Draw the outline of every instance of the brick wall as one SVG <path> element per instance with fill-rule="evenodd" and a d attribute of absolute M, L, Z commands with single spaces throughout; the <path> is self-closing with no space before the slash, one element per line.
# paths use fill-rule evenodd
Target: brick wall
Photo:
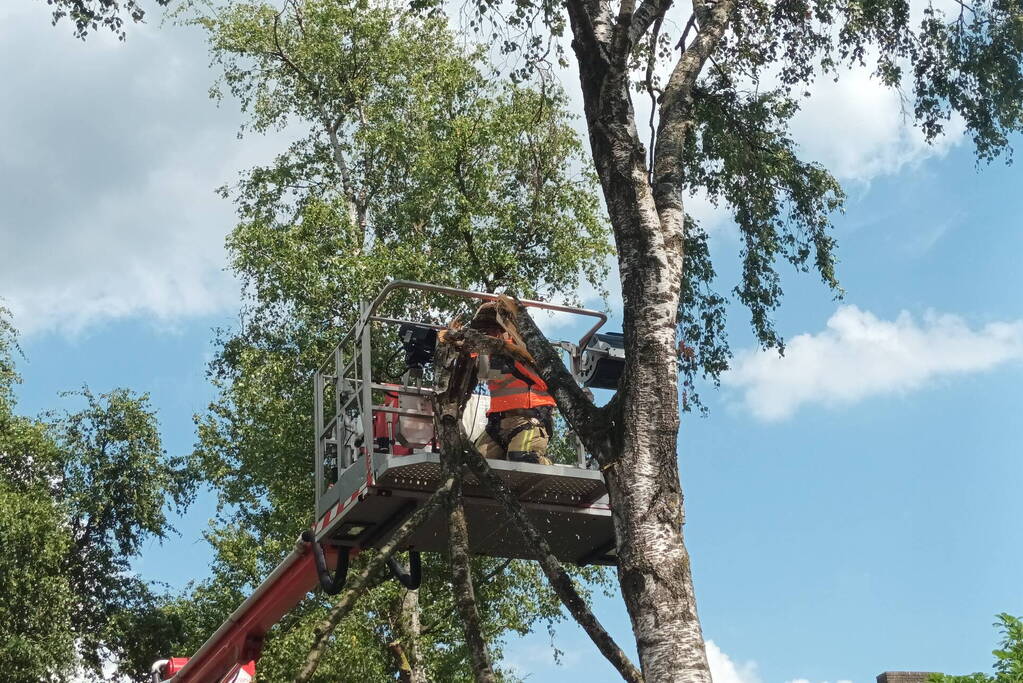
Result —
<path fill-rule="evenodd" d="M 880 673 L 876 678 L 877 683 L 926 683 L 927 678 L 931 672 L 916 672 L 894 671 Z"/>

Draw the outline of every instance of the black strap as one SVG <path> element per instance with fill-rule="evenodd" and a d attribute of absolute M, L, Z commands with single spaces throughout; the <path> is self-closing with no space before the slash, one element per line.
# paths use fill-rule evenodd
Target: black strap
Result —
<path fill-rule="evenodd" d="M 507 449 L 512 439 L 520 433 L 534 426 L 531 422 L 526 422 L 528 423 L 521 424 L 515 427 L 505 435 L 506 443 L 502 446 Z"/>
<path fill-rule="evenodd" d="M 499 445 L 503 448 L 507 450 L 508 442 L 504 440 L 500 432 L 500 424 L 503 414 L 504 413 L 491 413 L 488 417 L 487 423 L 484 431 Z"/>
<path fill-rule="evenodd" d="M 535 409 L 538 413 L 538 417 L 544 424 L 547 430 L 549 438 L 553 437 L 554 431 L 553 407 L 548 405 Z"/>
<path fill-rule="evenodd" d="M 537 384 L 533 378 L 526 374 L 520 371 L 517 366 L 513 363 L 510 370 L 510 374 L 511 374 L 521 381 L 527 384 L 527 386 L 531 387 Z"/>
<path fill-rule="evenodd" d="M 507 434 L 500 434 L 500 422 L 508 411 L 499 413 L 490 413 L 485 432 L 506 451 L 512 439 L 521 432 L 533 426 L 530 422 L 513 427 Z M 547 431 L 549 437 L 553 435 L 553 412 L 551 406 L 542 406 L 529 409 L 532 418 L 537 420 Z"/>
<path fill-rule="evenodd" d="M 524 373 L 516 366 L 516 362 L 512 359 L 504 356 L 494 356 L 501 362 L 497 365 L 497 369 L 504 373 L 512 375 L 521 381 L 525 383 L 530 387 L 536 384 L 535 379 Z"/>

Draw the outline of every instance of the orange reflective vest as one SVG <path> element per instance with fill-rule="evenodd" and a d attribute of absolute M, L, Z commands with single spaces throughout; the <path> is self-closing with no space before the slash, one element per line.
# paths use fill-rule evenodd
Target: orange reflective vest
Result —
<path fill-rule="evenodd" d="M 555 406 L 556 402 L 547 390 L 547 385 L 530 366 L 520 361 L 493 355 L 492 359 L 493 367 L 503 373 L 499 378 L 488 380 L 488 387 L 490 395 L 490 406 L 487 412 L 488 415 L 509 410 L 535 408 L 546 406 Z"/>

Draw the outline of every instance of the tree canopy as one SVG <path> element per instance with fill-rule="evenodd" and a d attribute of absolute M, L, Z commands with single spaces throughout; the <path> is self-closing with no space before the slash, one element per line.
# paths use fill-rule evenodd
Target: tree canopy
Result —
<path fill-rule="evenodd" d="M 480 48 L 461 46 L 442 18 L 426 18 L 367 2 L 312 0 L 301 3 L 230 2 L 211 12 L 197 6 L 183 7 L 178 17 L 207 31 L 214 61 L 224 72 L 213 94 L 234 96 L 247 114 L 244 135 L 282 129 L 295 140 L 270 163 L 248 170 L 221 192 L 235 201 L 239 220 L 227 243 L 233 269 L 245 286 L 246 299 L 238 329 L 221 331 L 219 352 L 209 371 L 220 395 L 200 421 L 197 454 L 204 476 L 217 490 L 222 510 L 208 536 L 216 551 L 212 577 L 163 609 L 169 621 L 184 619 L 170 645 L 193 650 L 292 547 L 295 538 L 313 522 L 311 373 L 358 314 L 358 302 L 371 296 L 390 277 L 489 289 L 507 286 L 529 295 L 550 297 L 577 289 L 583 281 L 600 290 L 610 249 L 594 178 L 557 89 L 539 90 L 493 79 Z M 418 595 L 390 581 L 375 586 L 338 630 L 336 642 L 313 680 L 469 680 L 468 657 L 445 564 L 428 557 Z M 560 618 L 560 605 L 531 563 L 477 557 L 473 563 L 484 638 L 495 652 L 507 632 L 523 633 Z M 296 608 L 273 630 L 260 662 L 260 679 L 283 680 L 296 671 L 331 600 L 319 594 Z M 449 301 L 403 299 L 391 311 L 446 318 L 454 313 Z M 600 581 L 603 573 L 589 568 L 581 576 Z"/>
<path fill-rule="evenodd" d="M 14 363 L 17 341 L 5 309 L 0 308 L 0 545 L 5 549 L 0 555 L 0 668 L 11 681 L 28 683 L 71 672 L 74 660 L 74 638 L 70 618 L 73 599 L 68 579 L 62 568 L 70 543 L 67 529 L 61 524 L 59 511 L 40 484 L 23 466 L 26 461 L 46 461 L 56 456 L 43 424 L 14 415 L 14 386 L 19 380 Z"/>
<path fill-rule="evenodd" d="M 185 458 L 167 456 L 161 447 L 156 416 L 146 397 L 120 388 L 99 396 L 86 389 L 67 397 L 85 404 L 80 410 L 49 413 L 38 419 L 16 415 L 13 387 L 20 380 L 15 369 L 16 338 L 5 313 L 0 311 L 0 514 L 0 543 L 4 548 L 0 577 L 0 669 L 9 680 L 36 680 L 88 672 L 98 674 L 105 660 L 122 658 L 128 650 L 128 639 L 147 640 L 153 633 L 136 629 L 157 601 L 154 588 L 131 570 L 145 540 L 166 538 L 173 531 L 167 514 L 182 510 L 190 502 L 195 482 Z M 154 635 L 146 647 L 157 648 Z M 123 625 L 134 624 L 130 637 Z"/>
<path fill-rule="evenodd" d="M 740 277 L 731 295 L 749 310 L 752 332 L 763 346 L 782 346 L 772 318 L 782 299 L 780 266 L 815 272 L 831 290 L 839 294 L 832 217 L 844 200 L 837 180 L 821 165 L 800 158 L 791 133 L 793 117 L 818 78 L 838 78 L 846 67 L 868 69 L 879 83 L 903 93 L 909 117 L 932 141 L 954 121 L 963 123 L 980 159 L 989 160 L 1006 151 L 1010 135 L 1023 129 L 1023 7 L 998 0 L 914 8 L 905 0 L 753 0 L 698 0 L 679 6 L 671 0 L 524 0 L 511 6 L 480 0 L 472 4 L 470 31 L 487 35 L 508 58 L 519 57 L 512 74 L 524 79 L 567 57 L 561 38 L 570 33 L 591 151 L 614 237 L 622 283 L 625 370 L 614 399 L 600 407 L 575 386 L 541 334 L 527 334 L 527 344 L 571 425 L 605 471 L 617 536 L 619 579 L 636 638 L 644 677 L 655 680 L 709 681 L 688 555 L 683 538 L 683 497 L 677 462 L 680 400 L 665 388 L 677 385 L 680 370 L 689 389 L 697 372 L 715 380 L 727 366 L 723 297 L 713 291 L 714 266 L 705 234 L 685 211 L 692 194 L 699 193 L 727 209 L 738 231 Z M 650 120 L 638 121 L 634 96 L 650 99 Z M 412 7 L 440 13 L 447 7 L 437 0 L 413 0 Z"/>
<path fill-rule="evenodd" d="M 978 672 L 970 675 L 952 675 L 936 673 L 929 676 L 928 683 L 1017 683 L 1023 680 L 1023 620 L 1007 613 L 998 614 L 994 626 L 998 628 L 1002 635 L 999 645 L 992 653 L 995 657 L 993 668 L 993 675 Z"/>

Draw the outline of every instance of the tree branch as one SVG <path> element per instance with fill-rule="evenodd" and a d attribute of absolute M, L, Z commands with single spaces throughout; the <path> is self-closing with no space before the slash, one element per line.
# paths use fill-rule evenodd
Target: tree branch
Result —
<path fill-rule="evenodd" d="M 386 562 L 404 542 L 410 534 L 425 522 L 445 503 L 454 485 L 454 479 L 448 478 L 394 533 L 391 537 L 370 560 L 364 569 L 352 582 L 339 601 L 331 610 L 327 618 L 314 629 L 314 637 L 312 645 L 301 670 L 294 679 L 294 683 L 307 683 L 315 672 L 329 644 L 329 638 L 341 620 L 351 611 L 359 597 L 369 588 L 370 579 L 385 566 Z"/>
<path fill-rule="evenodd" d="M 586 435 L 601 433 L 606 429 L 607 417 L 602 409 L 597 408 L 575 380 L 562 361 L 562 352 L 554 347 L 539 329 L 525 307 L 521 303 L 515 302 L 514 321 L 540 375 L 548 385 L 548 391 L 556 400 L 559 410 L 580 437 L 586 442 Z"/>
<path fill-rule="evenodd" d="M 586 6 L 586 0 L 566 0 L 566 4 L 573 30 L 577 51 L 581 48 L 586 56 L 586 60 L 595 64 L 600 63 L 606 65 L 610 62 L 608 52 L 609 36 L 605 35 L 607 33 L 605 24 L 609 23 L 606 17 L 599 28 L 594 17 Z"/>
<path fill-rule="evenodd" d="M 472 580 L 470 564 L 469 537 L 461 494 L 461 479 L 457 476 L 454 488 L 448 502 L 448 513 L 449 551 L 452 574 L 452 585 L 456 606 L 460 615 L 467 646 L 470 653 L 474 677 L 477 683 L 493 683 L 497 681 L 482 633 L 483 629 L 478 610 Z"/>
<path fill-rule="evenodd" d="M 455 609 L 451 608 L 443 614 L 421 629 L 420 635 L 425 636 L 434 633 L 446 620 Z M 478 583 L 484 585 L 488 583 L 507 568 L 513 560 L 513 558 L 506 558 L 503 562 L 494 569 L 486 574 Z"/>
<path fill-rule="evenodd" d="M 454 481 L 451 494 L 447 499 L 449 552 L 452 572 L 452 589 L 461 620 L 466 643 L 470 653 L 474 678 L 479 683 L 493 683 L 497 681 L 482 633 L 482 627 L 473 588 L 469 558 L 469 538 L 462 498 L 462 445 L 467 439 L 462 429 L 460 418 L 467 400 L 475 384 L 475 361 L 468 358 L 459 358 L 454 346 L 446 345 L 439 349 L 435 364 L 441 377 L 440 385 L 445 388 L 434 397 L 434 420 L 441 449 L 440 455 L 442 476 Z"/>
<path fill-rule="evenodd" d="M 678 42 L 675 47 L 684 51 L 686 48 L 686 42 L 691 31 L 696 25 L 696 14 L 694 11 L 690 16 Z"/>
<path fill-rule="evenodd" d="M 551 586 L 571 615 L 587 633 L 600 651 L 619 672 L 624 680 L 634 683 L 643 683 L 642 675 L 599 622 L 575 587 L 574 583 L 559 561 L 553 554 L 547 541 L 535 528 L 515 496 L 492 470 L 472 444 L 464 439 L 462 445 L 467 466 L 502 505 L 511 522 L 521 532 L 534 553 Z"/>
<path fill-rule="evenodd" d="M 407 676 L 408 683 L 428 683 L 422 660 L 420 649 L 420 643 L 423 635 L 420 619 L 420 608 L 418 591 L 405 589 L 402 593 L 399 601 L 397 622 L 399 633 L 398 641 L 401 651 L 408 663 L 407 671 L 402 671 L 400 675 Z"/>
<path fill-rule="evenodd" d="M 632 26 L 635 7 L 635 0 L 621 0 L 618 14 L 615 23 L 611 43 L 612 47 L 611 52 L 612 62 L 618 69 L 625 68 L 628 62 L 628 57 L 631 53 L 635 43 L 631 41 L 632 34 L 630 30 Z"/>
<path fill-rule="evenodd" d="M 664 15 L 660 13 L 655 20 L 650 41 L 650 52 L 648 56 L 645 80 L 647 91 L 651 101 L 651 109 L 648 122 L 650 133 L 648 181 L 653 186 L 654 153 L 656 148 L 656 129 L 654 123 L 657 110 L 657 98 L 653 84 L 653 74 L 656 62 L 657 50 L 657 43 Z"/>
<path fill-rule="evenodd" d="M 698 25 L 697 33 L 692 44 L 688 47 L 683 46 L 683 51 L 667 83 L 662 100 L 662 118 L 673 114 L 675 109 L 692 95 L 692 89 L 706 62 L 713 52 L 727 28 L 736 0 L 720 0 L 709 7 L 701 6 L 711 4 L 706 2 L 694 3 L 698 6 L 692 17 L 702 12 L 706 15 Z M 687 24 L 686 33 L 690 30 Z"/>
<path fill-rule="evenodd" d="M 401 640 L 397 639 L 386 643 L 386 646 L 394 658 L 398 676 L 398 680 L 402 683 L 412 683 L 412 666 L 404 650 Z"/>
<path fill-rule="evenodd" d="M 692 118 L 693 91 L 699 75 L 727 29 L 736 0 L 723 0 L 713 3 L 703 0 L 695 0 L 693 17 L 699 16 L 696 35 L 689 47 L 683 46 L 683 51 L 670 76 L 661 97 L 660 117 L 655 154 L 654 175 L 654 199 L 663 223 L 671 212 L 672 230 L 681 238 L 683 218 L 681 196 L 684 143 L 695 124 Z"/>
<path fill-rule="evenodd" d="M 473 235 L 471 230 L 459 225 L 458 230 L 465 243 L 467 252 L 478 272 L 481 279 L 486 285 L 488 290 L 493 290 L 493 284 L 489 278 L 476 249 Z M 456 183 L 459 193 L 470 206 L 476 203 L 470 195 L 463 170 L 463 150 L 457 150 L 454 168 Z"/>
<path fill-rule="evenodd" d="M 650 26 L 656 22 L 662 21 L 667 12 L 672 5 L 673 0 L 644 0 L 635 12 L 629 28 L 629 41 L 631 46 L 637 45 Z"/>
<path fill-rule="evenodd" d="M 272 36 L 277 57 L 311 90 L 312 98 L 319 112 L 330 141 L 331 149 L 341 177 L 342 187 L 348 206 L 349 218 L 353 227 L 365 227 L 360 225 L 357 197 L 351 179 L 351 174 L 343 153 L 337 133 L 344 118 L 338 117 L 333 123 L 324 106 L 322 92 L 319 86 L 308 77 L 287 55 L 281 45 L 279 37 L 279 28 L 282 11 L 275 14 Z"/>

